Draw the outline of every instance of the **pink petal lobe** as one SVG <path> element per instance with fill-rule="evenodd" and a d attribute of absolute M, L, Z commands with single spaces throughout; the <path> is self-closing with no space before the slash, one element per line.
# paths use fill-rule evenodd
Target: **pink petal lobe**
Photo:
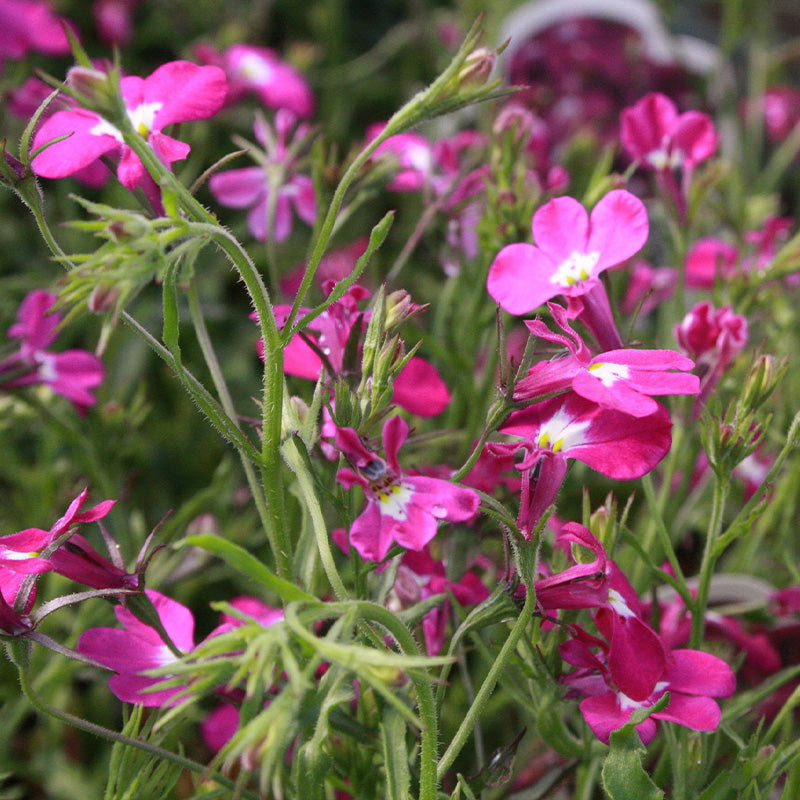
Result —
<path fill-rule="evenodd" d="M 425 360 L 418 357 L 412 357 L 408 363 L 395 378 L 392 401 L 406 410 L 421 417 L 431 417 L 442 413 L 450 402 L 451 396 L 444 382 L 435 367 Z"/>
<path fill-rule="evenodd" d="M 251 205 L 266 194 L 266 177 L 262 167 L 247 167 L 213 174 L 209 181 L 209 189 L 219 203 L 232 208 L 243 208 Z"/>
<path fill-rule="evenodd" d="M 671 695 L 669 704 L 663 711 L 654 713 L 653 717 L 667 721 L 671 721 L 693 730 L 704 731 L 714 730 L 718 727 L 721 716 L 720 708 L 714 700 L 708 697 L 690 696 L 676 692 Z"/>
<path fill-rule="evenodd" d="M 557 266 L 568 258 L 574 252 L 585 253 L 589 229 L 589 217 L 583 205 L 572 197 L 565 196 L 556 198 L 545 204 L 534 214 L 532 228 L 535 243 Z"/>
<path fill-rule="evenodd" d="M 200 66 L 187 61 L 175 61 L 162 65 L 143 81 L 142 93 L 144 102 L 163 102 L 162 106 L 154 118 L 154 128 L 159 131 L 171 123 L 203 119 L 210 117 L 222 107 L 227 93 L 227 79 L 223 70 L 215 66 Z"/>
<path fill-rule="evenodd" d="M 686 649 L 672 650 L 668 658 L 664 679 L 669 682 L 669 689 L 695 695 L 706 695 L 712 697 L 727 697 L 732 695 L 736 688 L 736 678 L 728 664 L 718 657 L 702 651 Z"/>
<path fill-rule="evenodd" d="M 599 257 L 592 274 L 595 275 L 607 268 L 625 261 L 641 249 L 647 240 L 649 232 L 649 222 L 644 204 L 636 196 L 625 190 L 612 190 L 599 201 L 592 211 L 590 219 L 591 230 L 585 252 L 599 252 Z"/>
<path fill-rule="evenodd" d="M 490 295 L 508 313 L 518 315 L 528 313 L 561 292 L 560 288 L 549 280 L 558 266 L 537 247 L 522 242 L 504 247 L 495 258 L 490 268 L 487 281 L 487 288 Z"/>

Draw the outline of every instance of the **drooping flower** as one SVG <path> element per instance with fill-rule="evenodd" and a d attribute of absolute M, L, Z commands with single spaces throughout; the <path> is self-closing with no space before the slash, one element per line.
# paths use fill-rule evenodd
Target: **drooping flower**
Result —
<path fill-rule="evenodd" d="M 532 335 L 567 346 L 568 354 L 545 362 L 539 362 L 530 369 L 528 375 L 514 386 L 514 399 L 520 401 L 571 388 L 579 395 L 604 407 L 616 409 L 636 417 L 646 416 L 657 411 L 658 405 L 651 395 L 682 394 L 695 394 L 699 392 L 699 378 L 687 372 L 695 366 L 689 358 L 670 350 L 646 350 L 626 349 L 614 350 L 592 356 L 580 336 L 569 324 L 566 310 L 554 303 L 547 303 L 553 318 L 566 335 L 554 334 L 541 320 L 525 321 Z"/>
<path fill-rule="evenodd" d="M 222 107 L 227 87 L 224 71 L 215 66 L 199 66 L 187 61 L 175 61 L 162 65 L 146 78 L 131 76 L 120 79 L 120 88 L 128 117 L 135 130 L 146 139 L 159 159 L 166 165 L 185 158 L 190 151 L 190 146 L 165 134 L 163 130 L 171 124 L 208 118 Z M 149 176 L 138 157 L 124 142 L 120 130 L 96 112 L 81 108 L 72 108 L 55 113 L 46 120 L 34 137 L 33 147 L 36 148 L 62 136 L 68 137 L 49 146 L 32 160 L 32 169 L 37 175 L 49 178 L 66 177 L 90 165 L 102 156 L 119 157 L 117 175 L 123 186 L 132 191 L 145 182 Z"/>
<path fill-rule="evenodd" d="M 266 107 L 277 110 L 285 109 L 302 118 L 308 117 L 313 113 L 315 104 L 313 93 L 305 77 L 295 68 L 282 60 L 276 52 L 271 49 L 244 44 L 234 44 L 221 54 L 208 45 L 197 46 L 193 52 L 201 63 L 217 65 L 225 71 L 228 81 L 228 91 L 225 104 L 230 105 L 239 101 L 249 92 L 254 92 Z"/>
<path fill-rule="evenodd" d="M 69 399 L 79 411 L 95 404 L 96 400 L 91 391 L 103 381 L 104 369 L 101 361 L 90 353 L 80 350 L 70 350 L 60 353 L 51 352 L 48 348 L 56 338 L 60 314 L 50 311 L 57 301 L 55 295 L 43 290 L 35 290 L 26 296 L 19 309 L 16 323 L 9 328 L 8 336 L 21 340 L 19 351 L 0 362 L 0 388 L 12 388 L 42 383 L 48 385 L 56 393 Z"/>
<path fill-rule="evenodd" d="M 313 225 L 316 218 L 316 200 L 312 180 L 306 175 L 296 173 L 294 163 L 297 159 L 297 151 L 308 134 L 308 126 L 302 123 L 289 138 L 297 120 L 291 111 L 282 108 L 276 113 L 274 131 L 263 118 L 257 118 L 254 127 L 255 136 L 265 149 L 264 153 L 256 154 L 262 165 L 218 172 L 209 179 L 209 187 L 216 200 L 225 206 L 235 208 L 250 208 L 247 219 L 248 229 L 257 240 L 262 241 L 272 238 L 279 242 L 288 239 L 292 228 L 292 212 L 309 225 Z M 270 198 L 275 191 L 273 220 L 270 228 L 268 218 Z"/>
<path fill-rule="evenodd" d="M 613 320 L 607 296 L 598 276 L 604 271 L 624 261 L 640 250 L 648 237 L 649 225 L 646 211 L 642 202 L 626 190 L 613 190 L 603 197 L 589 214 L 578 201 L 570 197 L 559 197 L 548 202 L 534 214 L 532 228 L 535 245 L 519 243 L 506 246 L 496 256 L 490 268 L 487 283 L 489 294 L 503 309 L 512 314 L 526 314 L 559 294 L 582 302 L 582 318 L 603 347 L 610 349 L 620 347 L 622 343 Z"/>
<path fill-rule="evenodd" d="M 354 469 L 341 469 L 336 479 L 349 489 L 356 484 L 363 486 L 367 501 L 367 509 L 353 522 L 348 535 L 350 544 L 364 558 L 380 562 L 385 556 L 394 541 L 408 549 L 419 551 L 436 535 L 439 520 L 464 521 L 476 514 L 480 500 L 476 492 L 442 479 L 407 474 L 402 471 L 396 456 L 408 434 L 408 424 L 400 417 L 393 417 L 384 424 L 383 439 L 385 459 L 368 449 L 353 428 L 337 428 L 334 445 L 347 457 Z"/>
<path fill-rule="evenodd" d="M 83 632 L 78 640 L 77 651 L 116 673 L 109 681 L 110 690 L 122 701 L 150 706 L 169 706 L 179 703 L 177 696 L 186 687 L 175 687 L 154 691 L 148 689 L 166 679 L 147 676 L 143 672 L 176 663 L 178 656 L 164 641 L 156 630 L 140 621 L 127 607 L 117 605 L 114 611 L 123 629 L 106 627 L 92 628 Z M 191 611 L 180 603 L 153 590 L 148 589 L 145 593 L 152 603 L 167 634 L 179 651 L 188 652 L 194 648 L 194 619 Z"/>

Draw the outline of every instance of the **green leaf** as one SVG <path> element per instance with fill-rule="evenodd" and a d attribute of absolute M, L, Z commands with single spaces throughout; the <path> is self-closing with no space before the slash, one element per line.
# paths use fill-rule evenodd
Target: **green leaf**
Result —
<path fill-rule="evenodd" d="M 381 728 L 383 748 L 384 766 L 386 773 L 386 797 L 390 800 L 405 800 L 409 797 L 410 775 L 406 737 L 406 725 L 404 720 L 392 707 L 388 707 L 383 711 Z"/>
<path fill-rule="evenodd" d="M 642 758 L 646 751 L 634 726 L 642 721 L 637 714 L 632 720 L 620 729 L 610 734 L 610 750 L 602 767 L 602 783 L 607 796 L 613 800 L 659 800 L 664 797 L 664 793 L 652 780 L 642 766 Z M 654 706 L 647 712 L 652 713 L 658 706 Z"/>
<path fill-rule="evenodd" d="M 242 574 L 250 578 L 276 594 L 285 602 L 300 601 L 315 601 L 316 598 L 288 581 L 276 575 L 252 555 L 237 544 L 212 534 L 200 534 L 186 537 L 175 544 L 174 547 L 196 546 L 223 559 L 226 563 Z"/>
<path fill-rule="evenodd" d="M 163 283 L 163 340 L 174 357 L 177 364 L 181 364 L 181 353 L 179 341 L 179 326 L 180 320 L 178 308 L 176 279 L 177 269 L 176 264 L 169 264 L 164 274 Z"/>

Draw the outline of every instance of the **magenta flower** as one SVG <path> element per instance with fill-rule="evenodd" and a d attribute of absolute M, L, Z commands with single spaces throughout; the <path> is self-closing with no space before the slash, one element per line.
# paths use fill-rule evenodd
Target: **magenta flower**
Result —
<path fill-rule="evenodd" d="M 618 687 L 614 673 L 606 662 L 606 646 L 603 640 L 583 634 L 580 638 L 573 639 L 561 646 L 562 657 L 579 670 L 561 679 L 587 698 L 580 703 L 581 711 L 588 725 L 601 741 L 608 743 L 611 732 L 625 725 L 636 708 L 653 706 L 666 692 L 670 692 L 670 701 L 664 710 L 654 713 L 636 728 L 644 744 L 648 744 L 655 735 L 657 719 L 673 722 L 693 730 L 708 731 L 717 729 L 721 716 L 719 705 L 711 698 L 732 696 L 736 687 L 735 677 L 729 666 L 719 657 L 697 650 L 679 649 L 659 654 L 660 639 L 652 654 L 644 650 L 632 651 L 624 663 L 624 669 L 632 675 L 646 663 L 663 661 L 656 680 L 644 681 L 652 687 L 648 695 L 634 700 Z M 595 655 L 591 648 L 600 646 L 600 655 Z M 617 670 L 618 674 L 623 668 L 622 663 Z"/>
<path fill-rule="evenodd" d="M 72 502 L 63 516 L 47 531 L 36 528 L 26 529 L 18 533 L 0 537 L 0 566 L 15 572 L 27 574 L 39 573 L 53 569 L 51 562 L 40 557 L 41 552 L 50 546 L 73 526 L 82 523 L 96 521 L 106 516 L 115 502 L 111 500 L 104 501 L 86 511 L 81 511 L 89 492 L 86 487 Z"/>
<path fill-rule="evenodd" d="M 408 434 L 408 425 L 401 417 L 393 417 L 384 424 L 383 437 L 385 460 L 365 447 L 355 430 L 351 428 L 337 428 L 335 439 L 336 446 L 348 459 L 355 470 L 341 469 L 337 475 L 337 480 L 349 489 L 357 483 L 363 487 L 367 500 L 367 508 L 353 523 L 349 532 L 350 545 L 364 558 L 379 561 L 385 557 L 392 543 L 396 542 L 407 549 L 419 551 L 436 535 L 439 520 L 462 521 L 469 519 L 476 513 L 480 500 L 478 494 L 472 490 L 455 485 L 446 480 L 402 473 L 396 456 Z"/>
<path fill-rule="evenodd" d="M 201 66 L 185 61 L 174 61 L 161 66 L 147 78 L 125 77 L 119 82 L 130 123 L 148 142 L 160 160 L 166 165 L 185 158 L 190 151 L 190 146 L 163 133 L 163 129 L 174 123 L 209 118 L 222 107 L 227 89 L 224 72 L 215 66 Z M 32 160 L 33 171 L 42 177 L 57 178 L 68 176 L 90 165 L 102 156 L 119 157 L 117 175 L 122 185 L 132 191 L 149 177 L 139 159 L 124 142 L 121 133 L 115 126 L 95 112 L 80 108 L 73 108 L 52 114 L 37 132 L 33 144 L 34 149 L 64 135 L 69 137 L 48 147 Z"/>
<path fill-rule="evenodd" d="M 70 52 L 70 46 L 62 26 L 63 18 L 56 16 L 47 0 L 0 0 L 0 69 L 6 59 L 19 60 L 34 51 L 54 55 L 62 55 Z"/>
<path fill-rule="evenodd" d="M 603 271 L 624 261 L 641 249 L 647 239 L 649 226 L 646 210 L 641 201 L 626 190 L 614 190 L 605 195 L 593 209 L 590 216 L 578 201 L 570 197 L 555 198 L 540 208 L 533 217 L 532 229 L 535 245 L 521 243 L 505 246 L 495 258 L 490 268 L 487 283 L 489 294 L 503 309 L 512 314 L 526 314 L 557 295 L 567 296 L 570 300 L 581 299 L 586 323 L 603 346 L 609 349 L 621 346 L 606 295 L 598 277 Z"/>
<path fill-rule="evenodd" d="M 608 477 L 625 480 L 638 478 L 650 471 L 664 458 L 671 445 L 671 422 L 667 410 L 658 403 L 656 413 L 641 417 L 634 417 L 616 410 L 604 408 L 571 391 L 512 413 L 500 429 L 502 433 L 522 436 L 523 442 L 495 443 L 488 445 L 496 455 L 509 455 L 522 447 L 526 455 L 516 467 L 522 471 L 522 500 L 517 524 L 525 537 L 529 537 L 545 510 L 554 502 L 566 472 L 568 458 L 578 459 Z"/>
<path fill-rule="evenodd" d="M 700 392 L 695 403 L 695 412 L 703 404 L 719 382 L 728 366 L 748 342 L 749 332 L 747 319 L 741 315 L 735 314 L 729 305 L 716 310 L 710 302 L 704 301 L 690 310 L 681 322 L 674 327 L 674 334 L 680 348 L 695 360 L 701 383 Z"/>
<path fill-rule="evenodd" d="M 296 69 L 282 60 L 272 49 L 236 43 L 223 53 L 219 53 L 207 45 L 201 45 L 195 48 L 195 55 L 202 63 L 217 65 L 225 71 L 228 82 L 228 91 L 225 104 L 230 105 L 239 101 L 248 92 L 254 92 L 266 107 L 277 110 L 285 109 L 300 117 L 308 117 L 313 113 L 315 104 L 313 93 L 305 77 Z"/>
<path fill-rule="evenodd" d="M 172 687 L 157 691 L 147 691 L 153 686 L 166 679 L 146 676 L 143 672 L 175 663 L 179 658 L 167 645 L 155 629 L 143 623 L 129 610 L 123 606 L 115 606 L 115 613 L 123 629 L 104 627 L 93 628 L 83 632 L 78 640 L 77 651 L 116 673 L 109 681 L 110 690 L 122 701 L 150 706 L 170 706 L 179 703 L 178 696 L 186 687 Z M 194 619 L 190 610 L 181 604 L 153 590 L 146 590 L 147 596 L 153 604 L 167 634 L 178 649 L 187 653 L 194 648 Z"/>
<path fill-rule="evenodd" d="M 0 388 L 6 389 L 41 383 L 48 385 L 56 393 L 70 400 L 80 412 L 97 401 L 90 391 L 102 382 L 104 371 L 102 362 L 92 354 L 81 350 L 70 350 L 56 354 L 47 349 L 55 339 L 60 314 L 50 311 L 56 302 L 56 296 L 44 290 L 35 290 L 26 296 L 19 309 L 16 323 L 9 328 L 8 336 L 21 340 L 20 351 L 0 362 Z"/>
<path fill-rule="evenodd" d="M 272 238 L 279 242 L 288 239 L 292 228 L 292 211 L 307 224 L 313 225 L 316 218 L 316 201 L 311 177 L 293 172 L 297 145 L 290 141 L 290 133 L 295 126 L 296 116 L 285 108 L 276 114 L 274 132 L 260 117 L 254 124 L 255 135 L 266 151 L 259 156 L 262 166 L 248 167 L 217 173 L 210 178 L 209 187 L 216 200 L 225 206 L 233 208 L 250 208 L 247 219 L 248 229 L 257 240 L 262 241 Z M 268 210 L 271 191 L 276 191 L 274 218 L 268 231 Z M 294 142 L 301 142 L 308 135 L 308 125 L 302 124 L 294 133 Z M 281 175 L 280 186 L 273 186 L 276 174 Z"/>
<path fill-rule="evenodd" d="M 526 377 L 515 385 L 513 398 L 518 401 L 543 396 L 551 392 L 572 388 L 577 394 L 606 408 L 613 408 L 636 417 L 648 416 L 658 410 L 658 404 L 651 395 L 682 394 L 697 394 L 699 390 L 699 377 L 685 372 L 695 366 L 689 358 L 670 350 L 646 350 L 624 349 L 609 351 L 592 357 L 579 334 L 568 323 L 566 310 L 554 303 L 547 303 L 553 318 L 566 335 L 555 334 L 540 320 L 526 321 L 526 325 L 534 336 L 565 345 L 570 353 L 566 356 L 535 364 Z"/>
<path fill-rule="evenodd" d="M 644 260 L 638 259 L 633 262 L 630 272 L 630 280 L 621 307 L 624 314 L 632 315 L 638 307 L 640 315 L 645 316 L 658 305 L 671 297 L 678 282 L 678 270 L 672 267 L 653 267 Z"/>
<path fill-rule="evenodd" d="M 134 27 L 134 10 L 141 0 L 95 0 L 92 9 L 99 36 L 106 44 L 115 44 L 121 47 L 126 46 L 133 37 Z"/>
<path fill-rule="evenodd" d="M 622 144 L 632 158 L 655 170 L 689 169 L 712 156 L 717 151 L 718 139 L 713 122 L 707 114 L 695 110 L 679 114 L 673 101 L 662 93 L 650 93 L 640 100 L 633 106 L 622 110 L 620 136 Z"/>

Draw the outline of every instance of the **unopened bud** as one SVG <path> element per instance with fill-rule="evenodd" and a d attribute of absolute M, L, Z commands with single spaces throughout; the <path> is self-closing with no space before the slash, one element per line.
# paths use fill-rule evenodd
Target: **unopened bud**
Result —
<path fill-rule="evenodd" d="M 109 108 L 111 99 L 111 88 L 108 74 L 99 70 L 82 66 L 75 66 L 67 70 L 66 85 L 79 95 L 83 104 L 92 108 Z"/>
<path fill-rule="evenodd" d="M 420 306 L 412 302 L 410 294 L 406 291 L 401 289 L 390 293 L 386 298 L 386 313 L 385 326 L 387 330 L 391 329 L 402 324 L 408 317 L 420 308 Z"/>
<path fill-rule="evenodd" d="M 486 48 L 482 47 L 474 50 L 467 57 L 458 74 L 457 79 L 459 88 L 478 88 L 486 84 L 494 68 L 496 60 L 496 54 Z"/>
<path fill-rule="evenodd" d="M 750 368 L 745 379 L 744 389 L 742 397 L 742 405 L 745 410 L 752 411 L 759 407 L 770 395 L 781 379 L 783 370 L 779 368 L 773 356 L 768 354 L 759 356 Z"/>
<path fill-rule="evenodd" d="M 114 308 L 116 302 L 119 297 L 119 289 L 115 286 L 108 286 L 98 285 L 93 288 L 87 302 L 87 307 L 92 313 L 99 314 L 103 314 Z"/>

